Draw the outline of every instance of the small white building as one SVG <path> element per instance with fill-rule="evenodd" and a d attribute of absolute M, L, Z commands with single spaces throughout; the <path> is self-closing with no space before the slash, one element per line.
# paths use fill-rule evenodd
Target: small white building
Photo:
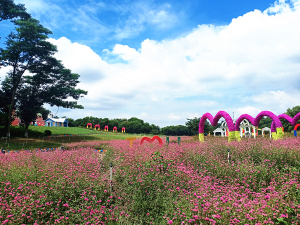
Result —
<path fill-rule="evenodd" d="M 45 120 L 45 126 L 54 127 L 68 127 L 68 122 L 66 118 L 58 118 L 60 119 L 53 118 L 49 118 Z"/>
<path fill-rule="evenodd" d="M 255 137 L 255 130 L 256 128 L 251 124 L 250 123 L 247 119 L 245 119 L 240 123 L 239 127 L 240 131 L 240 136 L 243 137 L 243 129 L 245 133 L 245 135 L 250 135 L 250 137 L 252 133 L 252 129 L 254 129 L 254 139 Z M 221 136 L 224 137 L 228 136 L 228 126 L 226 121 L 223 121 L 220 127 L 213 131 L 215 137 L 216 133 L 221 133 Z M 235 124 L 236 122 L 234 119 L 233 123 Z"/>
<path fill-rule="evenodd" d="M 220 127 L 218 128 L 213 131 L 215 137 L 216 135 L 216 133 L 221 133 L 222 138 L 225 134 L 224 135 L 225 131 L 221 128 Z"/>

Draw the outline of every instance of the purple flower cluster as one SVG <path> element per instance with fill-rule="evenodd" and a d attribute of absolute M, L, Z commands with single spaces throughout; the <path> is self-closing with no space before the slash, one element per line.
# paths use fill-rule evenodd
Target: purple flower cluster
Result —
<path fill-rule="evenodd" d="M 300 178 L 299 166 L 300 158 L 300 139 L 288 138 L 273 142 L 271 147 L 268 140 L 263 138 L 251 139 L 228 143 L 223 138 L 208 137 L 206 143 L 200 143 L 190 137 L 183 137 L 180 146 L 175 142 L 177 137 L 172 137 L 168 146 L 165 142 L 161 148 L 157 141 L 140 145 L 140 140 L 135 140 L 131 148 L 127 140 L 116 140 L 105 143 L 108 147 L 104 159 L 100 160 L 100 153 L 94 151 L 95 147 L 104 144 L 103 141 L 85 142 L 85 146 L 77 147 L 73 144 L 69 144 L 69 151 L 59 152 L 38 152 L 30 154 L 25 153 L 5 155 L 0 155 L 0 224 L 143 224 L 300 224 L 300 202 L 299 198 Z M 112 182 L 110 182 L 110 163 L 112 163 Z M 230 149 L 230 158 L 226 156 Z"/>

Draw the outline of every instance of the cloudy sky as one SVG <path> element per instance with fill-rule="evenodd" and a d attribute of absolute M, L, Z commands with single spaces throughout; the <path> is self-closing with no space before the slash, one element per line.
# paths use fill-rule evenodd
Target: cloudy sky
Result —
<path fill-rule="evenodd" d="M 49 40 L 59 48 L 56 57 L 62 61 L 66 67 L 81 75 L 79 88 L 89 91 L 88 95 L 78 101 L 84 106 L 85 110 L 76 110 L 51 108 L 52 112 L 58 116 L 67 116 L 75 119 L 89 116 L 115 118 L 125 118 L 136 117 L 163 127 L 169 125 L 185 124 L 187 118 L 199 117 L 209 111 L 213 116 L 220 110 L 226 111 L 236 118 L 245 112 L 255 117 L 261 110 L 269 110 L 277 114 L 285 113 L 286 109 L 300 104 L 300 0 L 281 1 L 263 0 L 215 1 L 193 0 L 186 1 L 176 0 L 169 1 L 163 0 L 103 0 L 15 0 L 15 2 L 24 4 L 33 17 L 39 19 L 41 23 L 53 32 Z M 10 22 L 0 22 L 0 36 L 5 36 L 12 28 Z M 5 75 L 6 69 L 0 69 L 1 80 Z M 4 44 L 1 38 L 0 46 Z"/>

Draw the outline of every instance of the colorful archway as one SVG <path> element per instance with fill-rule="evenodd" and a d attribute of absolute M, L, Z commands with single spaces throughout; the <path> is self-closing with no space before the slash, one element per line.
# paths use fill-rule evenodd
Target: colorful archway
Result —
<path fill-rule="evenodd" d="M 113 132 L 117 132 L 117 127 L 115 125 L 113 128 Z"/>
<path fill-rule="evenodd" d="M 92 128 L 92 123 L 87 123 L 87 128 Z"/>
<path fill-rule="evenodd" d="M 95 131 L 96 130 L 100 130 L 100 125 L 98 124 L 94 126 Z"/>
<path fill-rule="evenodd" d="M 158 136 L 154 136 L 154 138 L 153 136 L 151 140 L 149 137 L 143 137 L 141 140 L 140 145 L 142 145 L 144 141 L 147 141 L 151 143 L 155 140 L 158 140 L 160 146 L 164 145 L 163 144 L 163 143 L 162 139 Z"/>
<path fill-rule="evenodd" d="M 275 140 L 284 138 L 283 137 L 282 126 L 282 124 L 279 118 L 273 113 L 269 111 L 261 111 L 256 117 L 253 124 L 254 126 L 258 126 L 260 120 L 265 116 L 271 118 L 274 123 L 275 127 L 274 125 L 273 129 L 273 131 L 271 127 L 272 138 Z"/>
<path fill-rule="evenodd" d="M 258 126 L 259 123 L 261 119 L 265 116 L 266 116 L 272 119 L 274 123 L 273 130 L 271 128 L 273 139 L 275 140 L 284 138 L 283 137 L 283 133 L 282 124 L 279 118 L 273 113 L 269 111 L 263 111 L 261 112 L 254 118 L 247 114 L 244 114 L 239 117 L 234 126 L 232 119 L 229 114 L 224 111 L 219 111 L 214 118 L 210 113 L 205 113 L 201 118 L 199 124 L 199 138 L 200 142 L 204 142 L 204 124 L 207 118 L 210 121 L 213 126 L 216 126 L 219 119 L 222 117 L 226 120 L 229 129 L 228 142 L 234 141 L 236 137 L 239 141 L 240 140 L 239 131 L 239 127 L 241 122 L 245 119 L 247 119 L 254 126 Z M 300 114 L 298 118 L 298 114 L 293 118 L 293 122 L 296 118 L 297 120 L 300 118 Z"/>
<path fill-rule="evenodd" d="M 125 127 L 122 127 L 122 132 L 126 133 L 125 132 Z"/>
<path fill-rule="evenodd" d="M 239 129 L 240 124 L 243 119 L 247 119 L 253 126 L 258 126 L 260 120 L 265 116 L 266 116 L 272 119 L 274 123 L 273 129 L 273 131 L 271 127 L 272 136 L 275 141 L 278 137 L 278 139 L 282 139 L 283 135 L 282 130 L 282 126 L 281 122 L 277 116 L 273 113 L 269 111 L 262 111 L 254 118 L 251 116 L 247 114 L 242 114 L 237 120 L 235 124 L 235 131 L 237 132 Z M 236 135 L 237 140 L 241 140 L 237 137 Z M 276 130 L 278 134 L 276 136 Z"/>
<path fill-rule="evenodd" d="M 297 137 L 297 128 L 300 127 L 300 124 L 297 124 L 294 128 L 294 136 Z"/>
<path fill-rule="evenodd" d="M 104 128 L 104 131 L 108 131 L 108 125 L 107 124 Z"/>
<path fill-rule="evenodd" d="M 278 115 L 279 120 L 280 119 L 284 119 L 288 121 L 292 126 L 294 126 L 298 123 L 297 122 L 300 118 L 300 112 L 298 113 L 292 118 L 288 115 L 286 114 L 282 114 Z M 274 122 L 272 122 L 271 126 L 271 130 L 274 130 Z M 295 136 L 295 131 L 294 134 Z"/>
<path fill-rule="evenodd" d="M 205 113 L 201 118 L 199 124 L 199 138 L 200 142 L 204 142 L 204 125 L 207 118 L 213 126 L 216 126 L 220 118 L 222 117 L 226 120 L 229 131 L 228 138 L 228 142 L 230 142 L 234 140 L 235 139 L 234 126 L 233 121 L 229 114 L 227 112 L 223 111 L 219 111 L 214 117 L 209 113 Z"/>
<path fill-rule="evenodd" d="M 234 126 L 235 136 L 236 140 L 238 141 L 242 140 L 241 139 L 239 132 L 240 133 L 239 129 L 241 123 L 244 119 L 248 120 L 252 125 L 254 122 L 254 118 L 251 116 L 247 114 L 242 114 L 236 121 Z"/>

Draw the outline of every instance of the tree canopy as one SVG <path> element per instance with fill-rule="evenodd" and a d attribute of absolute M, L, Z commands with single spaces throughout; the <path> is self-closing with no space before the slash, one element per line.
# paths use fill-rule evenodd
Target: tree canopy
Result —
<path fill-rule="evenodd" d="M 292 108 L 288 108 L 286 112 L 284 113 L 290 116 L 292 118 L 298 113 L 300 112 L 300 106 L 295 106 Z M 282 124 L 284 128 L 284 131 L 287 132 L 291 132 L 294 128 L 294 126 L 291 126 L 289 122 L 284 119 L 281 119 Z M 296 123 L 300 124 L 300 120 Z"/>
<path fill-rule="evenodd" d="M 24 5 L 22 4 L 15 4 L 13 0 L 1 0 L 0 5 L 0 22 L 3 20 L 11 20 L 17 18 L 22 18 L 27 19 L 31 17 L 30 14 L 26 12 L 26 9 Z"/>
<path fill-rule="evenodd" d="M 4 101 L 0 103 L 0 107 L 3 120 L 7 119 L 7 136 L 10 137 L 10 126 L 13 115 L 13 110 L 17 109 L 26 127 L 36 118 L 36 115 L 45 103 L 55 106 L 69 108 L 83 108 L 83 106 L 77 104 L 77 100 L 87 94 L 87 91 L 75 88 L 79 82 L 79 75 L 71 72 L 71 70 L 65 68 L 61 62 L 53 56 L 57 51 L 56 46 L 47 41 L 48 35 L 53 34 L 50 30 L 41 25 L 39 21 L 30 17 L 25 17 L 13 20 L 15 28 L 7 37 L 5 43 L 5 48 L 0 50 L 0 59 L 3 66 L 7 66 L 11 68 L 2 84 L 1 97 Z M 11 18 L 7 15 L 3 14 L 3 18 Z M 30 76 L 24 76 L 25 72 L 29 72 Z"/>

